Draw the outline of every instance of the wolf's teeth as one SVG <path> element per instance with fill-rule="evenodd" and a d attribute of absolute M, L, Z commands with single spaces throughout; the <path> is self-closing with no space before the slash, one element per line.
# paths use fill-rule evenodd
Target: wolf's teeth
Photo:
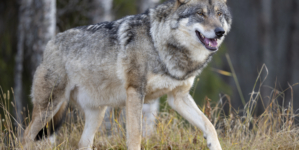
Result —
<path fill-rule="evenodd" d="M 202 33 L 199 34 L 202 36 L 200 37 L 205 38 L 202 34 Z"/>
<path fill-rule="evenodd" d="M 209 46 L 211 47 L 211 42 L 209 42 Z"/>

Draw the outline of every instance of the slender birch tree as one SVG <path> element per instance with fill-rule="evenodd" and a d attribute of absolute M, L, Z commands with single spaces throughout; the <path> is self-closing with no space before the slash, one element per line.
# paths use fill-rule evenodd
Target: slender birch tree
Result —
<path fill-rule="evenodd" d="M 50 39 L 54 37 L 55 33 L 56 21 L 56 0 L 20 0 L 19 17 L 18 34 L 17 54 L 15 58 L 15 62 L 14 89 L 14 95 L 16 107 L 16 113 L 15 115 L 19 124 L 23 124 L 24 118 L 22 111 L 25 106 L 24 100 L 26 100 L 23 90 L 23 80 L 22 78 L 24 69 L 24 59 L 28 57 L 30 61 L 29 66 L 30 70 L 31 78 L 32 79 L 37 66 L 41 63 L 42 59 L 43 52 L 47 43 Z"/>

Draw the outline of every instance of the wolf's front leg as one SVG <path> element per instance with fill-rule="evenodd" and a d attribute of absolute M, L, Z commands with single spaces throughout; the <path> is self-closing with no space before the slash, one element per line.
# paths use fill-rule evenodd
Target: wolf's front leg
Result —
<path fill-rule="evenodd" d="M 168 94 L 168 102 L 170 106 L 174 109 L 187 120 L 191 123 L 191 124 L 196 126 L 202 130 L 207 141 L 207 146 L 212 150 L 221 150 L 221 146 L 219 142 L 215 128 L 205 115 L 203 114 L 197 106 L 193 99 L 189 94 L 190 93 L 181 94 L 183 93 L 170 93 L 172 94 Z"/>
<path fill-rule="evenodd" d="M 127 140 L 127 144 L 128 150 L 140 150 L 141 148 L 142 127 L 142 112 L 143 96 L 134 88 L 129 87 L 127 90 L 126 110 L 126 124 Z"/>

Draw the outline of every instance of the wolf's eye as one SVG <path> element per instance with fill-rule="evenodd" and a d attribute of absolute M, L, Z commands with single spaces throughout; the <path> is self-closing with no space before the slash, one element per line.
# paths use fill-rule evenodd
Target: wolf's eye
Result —
<path fill-rule="evenodd" d="M 198 14 L 203 17 L 205 17 L 205 14 L 203 12 L 199 12 Z"/>
<path fill-rule="evenodd" d="M 222 13 L 221 12 L 217 12 L 217 16 L 220 16 L 218 17 L 222 16 Z"/>

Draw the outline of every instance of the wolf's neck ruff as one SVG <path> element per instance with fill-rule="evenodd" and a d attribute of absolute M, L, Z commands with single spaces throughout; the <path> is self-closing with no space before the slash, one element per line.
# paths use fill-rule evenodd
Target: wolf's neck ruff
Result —
<path fill-rule="evenodd" d="M 216 53 L 209 53 L 205 59 L 199 62 L 197 61 L 192 60 L 191 55 L 187 49 L 183 46 L 179 45 L 173 41 L 172 42 L 168 42 L 166 46 L 164 46 L 165 49 L 158 50 L 157 52 L 159 56 L 158 60 L 163 67 L 163 74 L 165 74 L 174 79 L 179 80 L 186 80 L 191 77 L 197 76 L 201 72 L 203 68 L 205 68 L 212 58 L 212 56 Z"/>

